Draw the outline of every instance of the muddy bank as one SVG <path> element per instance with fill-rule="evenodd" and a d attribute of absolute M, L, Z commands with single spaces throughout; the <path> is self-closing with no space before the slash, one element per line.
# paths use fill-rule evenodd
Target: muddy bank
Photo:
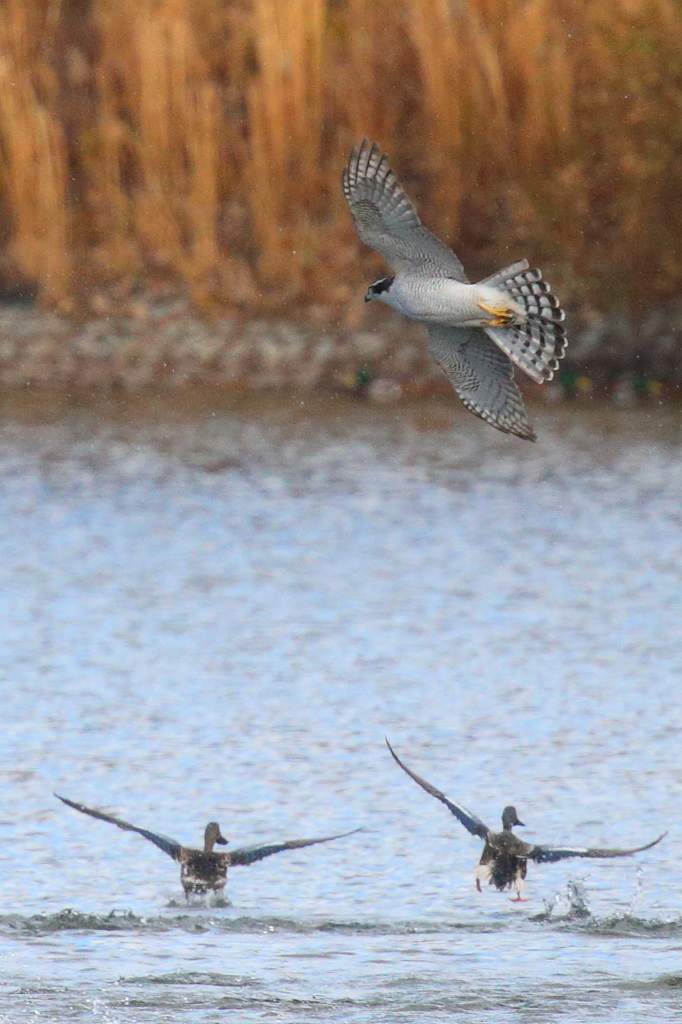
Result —
<path fill-rule="evenodd" d="M 377 399 L 448 392 L 448 385 L 427 354 L 425 330 L 400 318 L 383 317 L 375 328 L 353 330 L 281 320 L 226 318 L 205 321 L 194 314 L 184 299 L 141 306 L 136 316 L 96 318 L 80 324 L 54 314 L 17 306 L 0 307 L 0 388 L 40 387 L 53 389 L 102 390 L 113 388 L 135 391 L 154 386 L 175 388 L 197 383 L 222 387 L 261 389 L 280 387 L 311 389 L 322 385 L 366 390 Z M 554 391 L 591 392 L 625 397 L 631 395 L 677 396 L 682 384 L 682 306 L 672 312 L 651 312 L 638 323 L 621 316 L 594 318 L 590 324 L 569 324 L 569 349 Z"/>

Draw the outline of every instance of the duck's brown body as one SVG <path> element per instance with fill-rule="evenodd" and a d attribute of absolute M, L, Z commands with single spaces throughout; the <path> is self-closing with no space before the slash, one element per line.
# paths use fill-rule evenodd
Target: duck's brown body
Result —
<path fill-rule="evenodd" d="M 226 844 L 227 840 L 222 836 L 218 823 L 212 822 L 207 825 L 205 832 L 204 850 L 181 847 L 174 857 L 181 864 L 181 882 L 186 897 L 192 894 L 205 895 L 208 891 L 221 892 L 226 884 L 228 868 L 230 864 L 231 853 L 217 853 L 212 850 L 215 843 Z"/>
<path fill-rule="evenodd" d="M 519 893 L 523 889 L 527 871 L 527 854 L 524 848 L 527 844 L 522 843 L 510 832 L 489 833 L 476 873 L 477 888 L 481 892 L 481 882 L 493 885 L 500 891 L 514 889 Z"/>
<path fill-rule="evenodd" d="M 186 895 L 193 894 L 205 894 L 211 890 L 217 892 L 222 891 L 226 885 L 228 864 L 226 858 L 219 854 L 206 854 L 200 851 L 188 850 L 183 850 L 180 858 L 181 868 L 181 884 Z"/>

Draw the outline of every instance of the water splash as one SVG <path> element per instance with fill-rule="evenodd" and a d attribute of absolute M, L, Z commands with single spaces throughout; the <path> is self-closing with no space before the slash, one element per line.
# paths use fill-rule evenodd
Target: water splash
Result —
<path fill-rule="evenodd" d="M 635 889 L 632 896 L 628 909 L 627 914 L 632 917 L 636 917 L 636 909 L 643 899 L 644 891 L 643 885 L 644 873 L 642 865 L 638 865 L 636 869 L 637 880 Z"/>
<path fill-rule="evenodd" d="M 547 921 L 558 918 L 565 921 L 577 920 L 591 917 L 591 910 L 588 898 L 585 880 L 569 879 L 564 889 L 558 890 L 550 900 L 544 900 L 544 911 L 532 917 L 533 921 Z M 558 909 L 559 913 L 555 914 Z"/>
<path fill-rule="evenodd" d="M 569 906 L 568 918 L 572 920 L 580 918 L 587 918 L 591 916 L 591 910 L 587 894 L 587 888 L 584 880 L 577 880 L 569 879 L 566 887 Z"/>

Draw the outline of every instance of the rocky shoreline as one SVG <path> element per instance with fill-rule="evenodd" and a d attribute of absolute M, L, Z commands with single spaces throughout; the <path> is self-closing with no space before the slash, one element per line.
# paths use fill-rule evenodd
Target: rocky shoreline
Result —
<path fill-rule="evenodd" d="M 0 387 L 85 391 L 121 389 L 132 393 L 153 387 L 180 388 L 195 384 L 237 389 L 338 387 L 351 390 L 365 389 L 371 398 L 387 400 L 405 395 L 448 394 L 449 386 L 428 356 L 423 328 L 398 318 L 382 318 L 380 329 L 350 329 L 306 324 L 293 320 L 228 317 L 205 320 L 196 315 L 183 298 L 172 302 L 144 305 L 138 315 L 94 318 L 81 324 L 49 312 L 18 306 L 0 306 Z M 682 306 L 674 312 L 651 312 L 637 324 L 623 316 L 592 318 L 590 323 L 570 327 L 569 352 L 556 382 L 549 386 L 549 395 L 592 393 L 624 398 L 633 395 L 677 398 L 682 392 Z M 529 381 L 527 390 L 538 390 Z"/>

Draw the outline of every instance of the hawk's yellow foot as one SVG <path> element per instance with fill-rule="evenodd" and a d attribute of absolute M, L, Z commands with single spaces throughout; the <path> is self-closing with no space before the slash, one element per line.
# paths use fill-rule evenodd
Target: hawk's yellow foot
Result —
<path fill-rule="evenodd" d="M 490 313 L 493 318 L 488 322 L 488 326 L 501 327 L 505 327 L 509 326 L 514 322 L 516 314 L 511 310 L 507 308 L 501 308 L 489 306 L 482 302 L 477 303 L 485 312 Z"/>

